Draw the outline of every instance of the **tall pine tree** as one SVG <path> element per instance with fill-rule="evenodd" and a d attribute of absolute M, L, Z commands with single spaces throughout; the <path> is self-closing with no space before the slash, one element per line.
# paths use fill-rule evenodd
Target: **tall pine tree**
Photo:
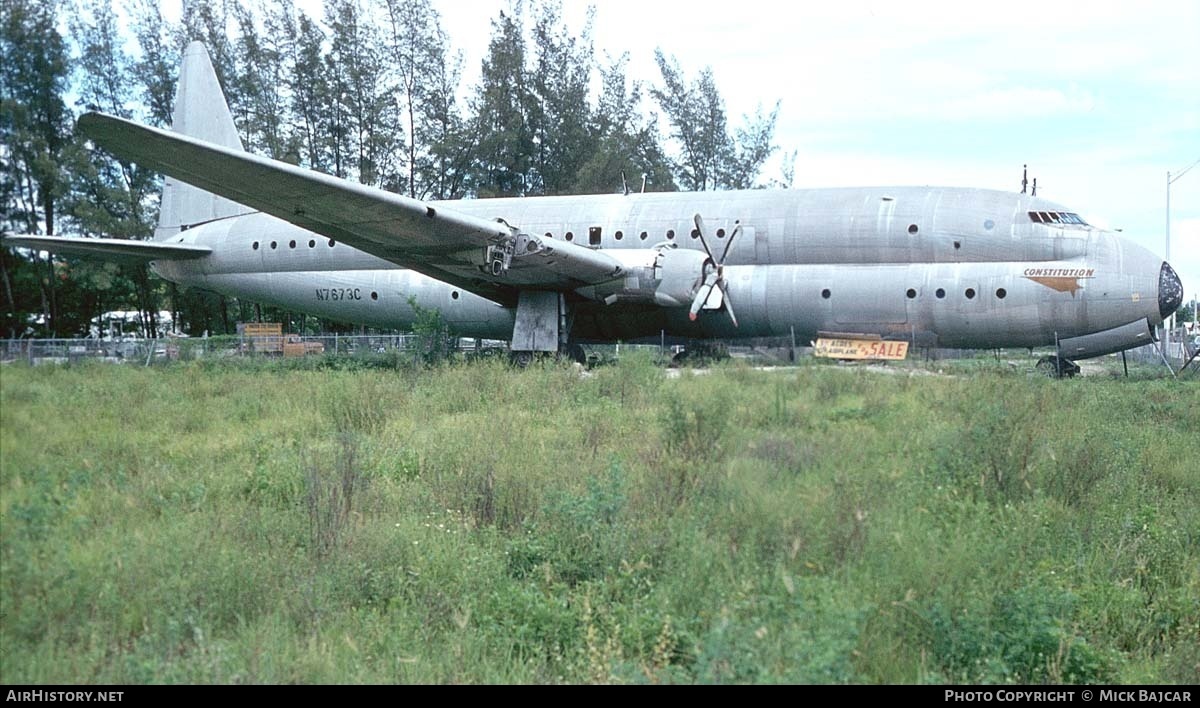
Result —
<path fill-rule="evenodd" d="M 67 188 L 67 180 L 62 169 L 63 154 L 71 139 L 69 116 L 64 100 L 69 78 L 69 58 L 66 43 L 57 26 L 57 4 L 40 0 L 5 0 L 0 17 L 0 140 L 4 170 L 3 189 L 5 199 L 2 220 L 8 229 L 33 234 L 56 234 L 61 203 Z M 59 333 L 58 275 L 50 259 L 39 265 L 38 287 L 41 297 L 46 333 Z M 9 322 L 9 329 L 22 329 L 22 322 Z"/>
<path fill-rule="evenodd" d="M 455 175 L 462 169 L 454 165 L 456 155 L 463 152 L 462 120 L 458 113 L 455 96 L 458 86 L 458 66 L 456 57 L 449 55 L 447 38 L 441 27 L 439 15 L 429 0 L 383 0 L 387 14 L 389 34 L 386 42 L 392 67 L 397 76 L 398 87 L 395 103 L 407 135 L 405 167 L 402 181 L 393 188 L 414 198 L 446 198 L 456 192 L 458 180 Z"/>
<path fill-rule="evenodd" d="M 732 136 L 729 132 L 724 101 L 717 88 L 711 68 L 707 67 L 701 71 L 697 79 L 689 83 L 677 61 L 666 57 L 661 50 L 656 50 L 655 57 L 664 85 L 651 91 L 672 127 L 671 137 L 679 144 L 681 154 L 677 162 L 677 179 L 687 190 L 742 189 L 751 187 L 763 164 L 775 148 L 771 143 L 778 112 L 778 103 L 768 116 L 761 110 Z"/>
<path fill-rule="evenodd" d="M 530 90 L 526 63 L 526 45 L 519 3 L 509 12 L 502 11 L 492 24 L 493 30 L 487 55 L 483 61 L 481 78 L 475 99 L 473 129 L 479 140 L 469 186 L 476 196 L 522 196 L 532 191 L 531 170 L 536 159 L 535 135 L 530 123 L 530 113 L 535 100 Z"/>
<path fill-rule="evenodd" d="M 582 31 L 576 35 L 565 25 L 560 0 L 545 0 L 536 8 L 533 29 L 534 59 L 530 84 L 533 99 L 529 119 L 534 134 L 535 152 L 529 193 L 550 195 L 570 193 L 575 189 L 582 166 L 596 150 L 596 135 L 589 129 L 590 111 L 589 92 L 593 66 L 591 30 L 595 10 L 590 10 Z"/>

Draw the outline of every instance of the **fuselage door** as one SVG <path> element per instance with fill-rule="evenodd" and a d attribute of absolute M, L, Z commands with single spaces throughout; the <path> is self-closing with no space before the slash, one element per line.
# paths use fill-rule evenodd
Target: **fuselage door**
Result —
<path fill-rule="evenodd" d="M 742 225 L 742 233 L 738 236 L 738 240 L 744 243 L 754 243 L 754 263 L 762 265 L 770 263 L 769 245 L 766 230 L 757 230 L 755 227 Z"/>

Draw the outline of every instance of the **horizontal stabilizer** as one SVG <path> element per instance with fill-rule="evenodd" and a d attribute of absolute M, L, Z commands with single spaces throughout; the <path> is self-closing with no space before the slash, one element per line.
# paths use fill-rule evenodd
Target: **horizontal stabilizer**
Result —
<path fill-rule="evenodd" d="M 4 246 L 29 249 L 127 263 L 138 263 L 157 260 L 184 260 L 204 257 L 211 253 L 211 249 L 203 246 L 180 244 L 168 244 L 160 242 L 117 239 L 39 236 L 4 234 L 0 240 Z"/>

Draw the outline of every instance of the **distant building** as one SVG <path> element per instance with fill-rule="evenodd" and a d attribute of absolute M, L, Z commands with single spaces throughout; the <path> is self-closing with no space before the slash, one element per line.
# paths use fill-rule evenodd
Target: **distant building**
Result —
<path fill-rule="evenodd" d="M 120 341 L 143 338 L 145 330 L 143 326 L 142 315 L 141 311 L 109 311 L 92 320 L 89 329 L 89 337 L 106 341 Z M 157 314 L 157 325 L 156 330 L 159 337 L 175 335 L 173 317 L 171 311 L 161 310 Z"/>

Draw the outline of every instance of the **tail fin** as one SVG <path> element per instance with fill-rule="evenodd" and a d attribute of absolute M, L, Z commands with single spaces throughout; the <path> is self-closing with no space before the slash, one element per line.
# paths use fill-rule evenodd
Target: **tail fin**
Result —
<path fill-rule="evenodd" d="M 176 94 L 172 129 L 176 132 L 229 148 L 243 150 L 234 122 L 206 49 L 201 42 L 191 42 L 184 52 Z M 188 226 L 212 220 L 252 212 L 249 208 L 168 177 L 164 181 L 158 227 L 155 232 L 155 240 L 165 240 L 178 233 Z"/>

